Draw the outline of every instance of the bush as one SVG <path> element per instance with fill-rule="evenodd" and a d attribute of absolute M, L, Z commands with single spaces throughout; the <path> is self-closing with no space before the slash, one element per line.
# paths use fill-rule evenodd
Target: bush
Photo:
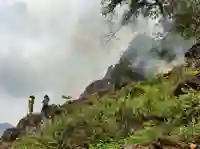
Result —
<path fill-rule="evenodd" d="M 89 144 L 91 149 L 106 148 L 110 149 L 115 148 L 120 148 L 120 146 L 129 143 L 136 144 L 148 144 L 162 136 L 170 136 L 179 138 L 181 140 L 195 140 L 197 137 L 200 130 L 199 116 L 200 106 L 200 93 L 192 91 L 185 95 L 178 97 L 172 96 L 173 81 L 165 82 L 161 76 L 158 76 L 147 81 L 126 86 L 120 90 L 111 92 L 99 99 L 93 96 L 85 102 L 77 104 L 70 104 L 66 105 L 65 113 L 61 116 L 56 117 L 53 123 L 45 122 L 43 129 L 37 131 L 35 136 L 28 135 L 13 143 L 13 149 L 27 149 L 37 148 L 50 149 L 48 148 L 56 149 L 57 147 L 64 148 L 83 148 Z"/>

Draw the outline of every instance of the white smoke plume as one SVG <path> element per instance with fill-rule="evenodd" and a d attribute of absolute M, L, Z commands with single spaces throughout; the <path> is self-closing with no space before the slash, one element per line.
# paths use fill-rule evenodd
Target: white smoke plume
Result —
<path fill-rule="evenodd" d="M 134 68 L 139 68 L 144 74 L 146 76 L 159 73 L 165 73 L 169 71 L 175 66 L 180 65 L 184 63 L 184 55 L 187 50 L 193 45 L 195 41 L 191 39 L 192 40 L 186 40 L 182 37 L 180 35 L 176 34 L 169 33 L 169 32 L 173 26 L 173 21 L 168 19 L 166 19 L 161 22 L 160 23 L 160 18 L 153 20 L 149 18 L 145 18 L 141 15 L 139 15 L 139 17 L 135 20 L 129 23 L 128 27 L 132 28 L 132 31 L 138 34 L 132 40 L 129 44 L 129 48 L 125 51 L 124 56 L 131 60 Z M 158 53 L 165 49 L 169 51 L 174 57 L 170 62 L 165 59 L 170 57 L 160 57 Z M 153 53 L 153 49 L 157 51 L 159 52 L 153 54 Z"/>

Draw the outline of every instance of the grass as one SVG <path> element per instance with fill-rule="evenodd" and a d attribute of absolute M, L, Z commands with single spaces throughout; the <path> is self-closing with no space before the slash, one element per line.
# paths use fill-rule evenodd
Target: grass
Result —
<path fill-rule="evenodd" d="M 52 123 L 46 122 L 43 128 L 39 130 L 35 135 L 28 135 L 24 136 L 19 140 L 13 143 L 12 149 L 67 149 L 73 148 L 71 149 L 83 148 L 88 145 L 92 149 L 117 149 L 127 144 L 140 144 L 144 145 L 149 144 L 161 137 L 166 137 L 177 138 L 178 140 L 186 142 L 197 141 L 200 134 L 200 93 L 190 90 L 188 94 L 177 97 L 173 96 L 172 93 L 175 86 L 180 79 L 178 78 L 185 76 L 178 74 L 183 71 L 178 71 L 166 80 L 161 75 L 150 79 L 144 82 L 141 82 L 128 85 L 120 90 L 110 92 L 101 98 L 99 99 L 93 95 L 88 101 L 76 105 L 70 104 L 64 104 L 65 113 L 63 115 L 56 117 Z"/>

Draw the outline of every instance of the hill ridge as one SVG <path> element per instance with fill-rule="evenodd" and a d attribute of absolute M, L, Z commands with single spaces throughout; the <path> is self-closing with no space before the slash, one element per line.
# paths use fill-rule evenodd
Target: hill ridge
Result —
<path fill-rule="evenodd" d="M 102 148 L 107 145 L 111 145 L 117 149 L 120 145 L 131 144 L 140 144 L 140 148 L 147 146 L 164 146 L 171 146 L 173 148 L 180 148 L 187 145 L 191 138 L 198 141 L 199 123 L 198 124 L 199 106 L 199 87 L 200 81 L 198 73 L 192 75 L 192 71 L 197 68 L 199 56 L 200 47 L 196 43 L 185 55 L 187 66 L 182 66 L 176 67 L 171 71 L 163 76 L 162 74 L 150 79 L 145 78 L 128 67 L 130 63 L 123 58 L 115 65 L 113 69 L 109 68 L 106 76 L 99 80 L 95 81 L 88 85 L 83 93 L 78 100 L 68 102 L 60 106 L 51 104 L 47 112 L 49 116 L 44 119 L 43 115 L 39 113 L 28 115 L 20 120 L 16 128 L 9 129 L 5 131 L 2 137 L 2 149 L 10 146 L 14 149 L 20 149 L 24 147 L 33 148 L 41 147 L 45 149 L 50 148 L 68 148 L 74 149 L 79 147 L 86 148 L 90 145 L 94 145 L 95 149 L 98 149 L 98 144 Z M 189 137 L 189 139 L 181 134 L 177 134 L 178 129 L 192 129 L 198 134 L 189 135 L 190 131 L 186 132 Z M 172 136 L 178 137 L 177 141 L 167 138 Z M 195 120 L 195 128 L 192 127 L 193 120 Z M 32 142 L 38 142 L 37 146 Z M 188 68 L 186 73 L 184 68 Z M 41 126 L 41 120 L 43 123 Z M 165 135 L 171 133 L 173 134 L 167 135 Z M 143 136 L 145 138 L 139 138 Z M 126 142 L 123 141 L 125 138 Z M 137 76 L 137 78 L 132 77 Z"/>

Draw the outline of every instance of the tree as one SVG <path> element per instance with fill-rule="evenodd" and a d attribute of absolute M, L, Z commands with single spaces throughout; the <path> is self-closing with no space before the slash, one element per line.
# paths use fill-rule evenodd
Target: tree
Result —
<path fill-rule="evenodd" d="M 178 2 L 180 8 L 178 9 L 177 7 L 177 12 L 174 14 L 175 28 L 177 32 L 181 33 L 182 36 L 188 38 L 195 37 L 199 42 L 200 40 L 200 1 L 198 0 L 178 0 L 181 2 Z"/>
<path fill-rule="evenodd" d="M 145 17 L 150 17 L 153 19 L 155 19 L 162 15 L 163 17 L 161 18 L 165 18 L 169 17 L 174 21 L 174 25 L 173 30 L 179 33 L 184 37 L 187 38 L 191 38 L 193 37 L 200 41 L 200 0 L 128 0 L 102 0 L 103 9 L 102 13 L 103 15 L 107 15 L 111 13 L 114 13 L 115 8 L 119 5 L 123 5 L 127 4 L 129 6 L 128 10 L 124 13 L 124 15 L 122 19 L 121 26 L 122 26 L 128 23 L 132 18 L 132 17 L 136 17 L 140 14 L 141 14 Z"/>

